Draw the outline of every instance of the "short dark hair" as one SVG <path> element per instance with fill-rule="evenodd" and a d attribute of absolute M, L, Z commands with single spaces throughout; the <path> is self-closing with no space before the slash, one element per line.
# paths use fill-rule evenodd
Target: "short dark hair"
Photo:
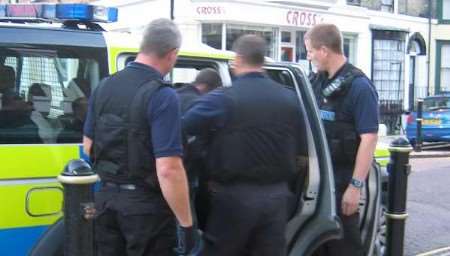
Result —
<path fill-rule="evenodd" d="M 266 44 L 265 39 L 259 36 L 255 35 L 243 35 L 236 40 L 233 45 L 233 50 L 237 54 L 241 56 L 243 61 L 247 64 L 254 66 L 262 66 L 264 63 L 264 58 L 266 51 Z"/>
<path fill-rule="evenodd" d="M 181 34 L 178 28 L 173 21 L 164 18 L 160 18 L 153 21 L 147 25 L 145 29 L 143 34 L 143 38 L 140 47 L 140 52 L 147 54 L 152 53 L 159 57 L 163 57 L 169 52 L 174 49 L 180 48 L 181 44 Z"/>
<path fill-rule="evenodd" d="M 310 43 L 313 48 L 317 49 L 323 46 L 327 47 L 334 52 L 338 54 L 343 54 L 342 43 L 342 36 L 340 31 L 335 24 L 319 24 L 316 25 L 306 32 L 305 36 L 305 40 L 309 40 Z"/>
<path fill-rule="evenodd" d="M 211 68 L 203 68 L 197 75 L 195 79 L 194 84 L 205 84 L 211 90 L 213 90 L 221 86 L 222 86 L 222 82 L 221 78 L 219 74 L 215 69 Z"/>

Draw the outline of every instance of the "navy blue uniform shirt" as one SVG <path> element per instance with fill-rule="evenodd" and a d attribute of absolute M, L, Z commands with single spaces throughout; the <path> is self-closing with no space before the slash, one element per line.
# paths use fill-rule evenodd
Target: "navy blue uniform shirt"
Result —
<path fill-rule="evenodd" d="M 182 156 L 181 129 L 180 118 L 181 118 L 179 102 L 175 90 L 169 87 L 162 87 L 153 94 L 147 109 L 147 118 L 149 127 L 151 127 L 151 135 L 153 147 L 154 157 Z M 87 137 L 92 138 L 94 129 L 93 124 L 94 112 L 92 98 L 94 97 L 90 97 L 88 111 L 84 127 L 84 135 Z M 151 67 L 137 62 L 131 62 L 126 68 L 140 69 L 143 72 L 148 72 L 156 79 L 162 79 L 163 77 L 158 71 Z"/>
<path fill-rule="evenodd" d="M 230 118 L 230 112 L 232 108 L 232 100 L 227 96 L 224 93 L 225 88 L 223 87 L 214 90 L 196 100 L 192 107 L 182 116 L 183 131 L 190 135 L 208 134 L 209 131 L 217 130 L 224 127 Z M 236 77 L 235 80 L 251 78 L 257 78 L 264 77 L 264 74 L 259 72 L 255 72 L 253 73 L 247 73 Z"/>

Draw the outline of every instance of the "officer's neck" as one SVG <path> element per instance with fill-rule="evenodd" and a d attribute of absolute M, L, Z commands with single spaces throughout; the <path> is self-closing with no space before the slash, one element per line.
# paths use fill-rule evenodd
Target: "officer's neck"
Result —
<path fill-rule="evenodd" d="M 347 61 L 346 57 L 343 55 L 339 54 L 335 54 L 330 57 L 329 62 L 328 69 L 327 67 L 328 78 L 331 78 L 335 76 L 336 74 L 342 67 Z"/>
<path fill-rule="evenodd" d="M 161 74 L 164 76 L 165 75 L 170 71 L 170 67 L 163 61 L 155 56 L 151 56 L 146 54 L 139 53 L 136 58 L 135 61 L 140 63 L 151 67 L 156 70 Z"/>
<path fill-rule="evenodd" d="M 235 75 L 241 76 L 242 75 L 250 73 L 254 73 L 257 72 L 262 73 L 263 71 L 262 67 L 246 66 L 242 66 L 238 68 L 235 68 Z"/>

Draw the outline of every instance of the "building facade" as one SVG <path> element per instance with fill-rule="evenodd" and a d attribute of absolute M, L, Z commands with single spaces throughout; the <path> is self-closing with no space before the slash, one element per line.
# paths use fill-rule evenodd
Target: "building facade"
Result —
<path fill-rule="evenodd" d="M 267 40 L 269 47 L 266 55 L 278 61 L 298 62 L 306 71 L 311 68 L 307 60 L 303 37 L 308 28 L 319 23 L 335 23 L 344 34 L 344 51 L 350 62 L 361 68 L 373 81 L 379 93 L 382 122 L 386 124 L 391 132 L 401 130 L 401 114 L 413 109 L 417 98 L 425 97 L 435 89 L 430 87 L 431 76 L 435 75 L 430 70 L 429 38 L 432 25 L 437 27 L 437 21 L 432 14 L 436 12 L 427 0 L 293 0 L 289 1 L 223 0 L 214 1 L 196 0 L 174 0 L 174 16 L 183 33 L 184 42 L 188 44 L 203 43 L 217 49 L 230 50 L 235 39 L 240 35 L 246 33 L 259 34 Z M 102 3 L 120 7 L 118 24 L 111 25 L 110 29 L 138 32 L 151 20 L 158 17 L 170 17 L 171 8 L 170 1 L 156 0 L 150 1 L 115 0 Z M 439 40 L 434 43 L 441 48 L 440 55 L 446 56 L 449 41 Z M 447 69 L 445 60 L 440 75 L 445 81 Z M 444 10 L 443 15 L 444 21 L 448 13 Z M 447 4 L 450 0 L 438 0 Z M 439 57 L 436 51 L 435 58 Z M 436 30 L 435 35 L 440 33 Z"/>
<path fill-rule="evenodd" d="M 432 31 L 431 52 L 431 62 L 430 60 L 431 70 L 430 74 L 431 78 L 430 84 L 432 84 L 431 88 L 433 89 L 432 94 L 437 94 L 441 92 L 450 92 L 450 0 L 437 0 L 437 18 L 438 23 L 434 26 Z"/>

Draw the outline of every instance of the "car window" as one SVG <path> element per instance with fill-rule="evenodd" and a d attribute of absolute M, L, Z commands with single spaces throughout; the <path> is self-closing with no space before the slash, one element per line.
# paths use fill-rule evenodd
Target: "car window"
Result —
<path fill-rule="evenodd" d="M 1 96 L 0 113 L 0 144 L 29 144 L 52 143 L 81 143 L 82 129 L 87 108 L 87 101 L 93 87 L 98 84 L 101 77 L 101 66 L 99 61 L 91 53 L 85 52 L 81 49 L 53 49 L 10 47 L 2 47 L 0 51 L 0 92 Z"/>
<path fill-rule="evenodd" d="M 424 111 L 431 111 L 441 109 L 450 109 L 450 97 L 435 97 L 431 98 L 426 98 L 424 101 Z"/>
<path fill-rule="evenodd" d="M 221 73 L 218 62 L 213 60 L 209 60 L 197 58 L 188 58 L 179 56 L 177 62 L 172 70 L 165 78 L 167 81 L 171 81 L 175 88 L 179 88 L 186 84 L 192 83 L 200 70 L 206 68 L 212 68 L 216 70 Z M 124 69 L 129 62 L 134 61 L 136 54 L 134 53 L 125 53 L 119 55 L 117 60 L 117 64 L 118 70 Z M 220 75 L 224 81 L 230 80 L 222 74 Z"/>

